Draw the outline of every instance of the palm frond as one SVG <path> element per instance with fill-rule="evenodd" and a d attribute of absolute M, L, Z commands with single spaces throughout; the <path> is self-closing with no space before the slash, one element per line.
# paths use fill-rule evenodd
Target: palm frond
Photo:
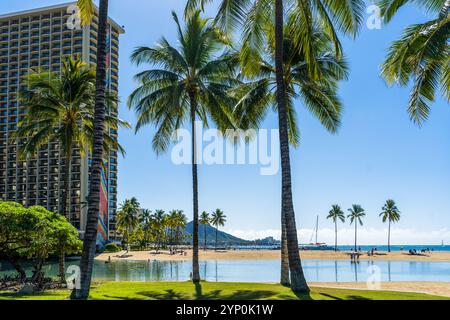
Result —
<path fill-rule="evenodd" d="M 344 33 L 349 35 L 356 36 L 356 35 L 364 21 L 366 5 L 364 0 L 342 0 L 338 1 L 332 0 L 321 0 L 324 6 L 331 15 L 331 19 L 340 31 Z"/>
<path fill-rule="evenodd" d="M 94 16 L 95 12 L 95 6 L 93 0 L 77 0 L 77 5 L 79 8 L 80 15 L 81 21 L 83 25 L 89 25 L 91 22 Z"/>
<path fill-rule="evenodd" d="M 430 62 L 424 66 L 420 66 L 416 73 L 414 84 L 411 94 L 408 108 L 408 112 L 413 122 L 419 125 L 426 121 L 429 115 L 430 110 L 430 106 L 429 104 L 435 100 L 435 95 L 437 88 L 438 90 L 440 75 L 440 69 L 437 63 Z"/>

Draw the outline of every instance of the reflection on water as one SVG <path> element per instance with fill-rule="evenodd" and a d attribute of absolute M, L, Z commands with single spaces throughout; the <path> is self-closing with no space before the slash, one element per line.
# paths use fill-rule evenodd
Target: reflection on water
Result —
<path fill-rule="evenodd" d="M 305 260 L 302 263 L 307 280 L 311 282 L 365 282 L 374 270 L 379 273 L 380 281 L 445 281 L 450 282 L 450 262 L 368 261 Z M 188 281 L 192 268 L 192 261 L 123 261 L 108 263 L 95 261 L 93 280 L 120 281 Z M 241 261 L 235 260 L 230 261 L 224 260 L 211 260 L 207 261 L 200 261 L 200 271 L 202 279 L 209 281 L 250 282 L 279 282 L 280 265 L 278 260 L 245 260 Z M 56 277 L 58 273 L 58 263 L 52 263 L 45 266 L 46 275 Z M 14 272 L 12 268 L 3 262 L 0 266 L 0 276 Z M 78 260 L 68 260 L 66 267 L 78 264 Z M 31 268 L 26 268 L 30 272 Z"/>

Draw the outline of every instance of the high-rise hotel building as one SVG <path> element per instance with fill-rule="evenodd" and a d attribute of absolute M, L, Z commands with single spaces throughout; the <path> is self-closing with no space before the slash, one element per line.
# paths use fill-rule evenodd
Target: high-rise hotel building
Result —
<path fill-rule="evenodd" d="M 23 118 L 26 111 L 20 104 L 19 93 L 23 85 L 23 79 L 33 67 L 60 73 L 62 60 L 67 56 L 78 55 L 87 63 L 95 66 L 96 56 L 98 21 L 97 14 L 90 26 L 80 26 L 74 16 L 76 7 L 73 2 L 59 5 L 9 14 L 0 15 L 0 201 L 16 201 L 26 206 L 41 205 L 54 212 L 58 211 L 58 203 L 62 190 L 64 160 L 57 142 L 50 142 L 42 148 L 36 156 L 22 161 L 17 154 L 18 143 L 10 137 L 16 129 L 19 121 Z M 90 157 L 81 158 L 79 152 L 75 152 L 71 168 L 69 217 L 72 224 L 81 231 L 84 230 L 86 220 Z M 117 150 L 111 150 L 104 174 L 99 227 L 99 242 L 106 240 L 110 230 L 114 228 L 111 223 L 116 211 L 117 183 Z M 107 40 L 108 55 L 107 60 L 107 86 L 113 92 L 118 93 L 118 66 L 119 36 L 125 30 L 109 18 Z M 116 138 L 118 132 L 111 132 Z M 117 116 L 117 109 L 112 113 Z"/>

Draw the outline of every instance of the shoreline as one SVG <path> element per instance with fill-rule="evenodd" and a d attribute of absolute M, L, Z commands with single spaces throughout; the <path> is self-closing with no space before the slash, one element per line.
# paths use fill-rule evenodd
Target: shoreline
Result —
<path fill-rule="evenodd" d="M 380 282 L 379 288 L 368 288 L 366 282 L 313 282 L 308 284 L 312 287 L 321 288 L 348 289 L 351 290 L 364 290 L 383 291 L 406 292 L 420 293 L 439 296 L 450 297 L 450 282 L 432 282 L 406 281 L 404 282 Z"/>
<path fill-rule="evenodd" d="M 183 254 L 171 254 L 167 251 L 161 251 L 157 253 L 153 251 L 131 251 L 127 253 L 123 251 L 112 253 L 104 253 L 97 255 L 95 259 L 99 261 L 108 261 L 109 257 L 113 261 L 146 261 L 150 260 L 165 261 L 187 261 L 192 259 L 192 251 L 188 250 Z M 199 260 L 277 260 L 281 259 L 280 250 L 222 250 L 218 251 L 210 250 L 205 251 L 199 250 Z M 406 251 L 397 251 L 393 252 L 378 252 L 373 256 L 368 256 L 366 252 L 361 254 L 359 260 L 370 261 L 384 260 L 385 261 L 418 261 L 441 262 L 450 262 L 450 251 L 438 251 L 427 253 L 419 253 L 415 255 L 411 255 Z M 329 251 L 300 251 L 301 260 L 338 260 L 351 261 L 351 252 L 337 251 L 339 252 Z"/>

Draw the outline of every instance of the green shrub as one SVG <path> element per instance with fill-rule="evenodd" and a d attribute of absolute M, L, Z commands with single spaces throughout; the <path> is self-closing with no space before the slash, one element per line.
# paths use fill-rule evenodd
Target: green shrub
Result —
<path fill-rule="evenodd" d="M 112 253 L 117 252 L 122 250 L 120 246 L 119 246 L 115 243 L 109 243 L 105 245 L 105 252 L 109 252 Z"/>

